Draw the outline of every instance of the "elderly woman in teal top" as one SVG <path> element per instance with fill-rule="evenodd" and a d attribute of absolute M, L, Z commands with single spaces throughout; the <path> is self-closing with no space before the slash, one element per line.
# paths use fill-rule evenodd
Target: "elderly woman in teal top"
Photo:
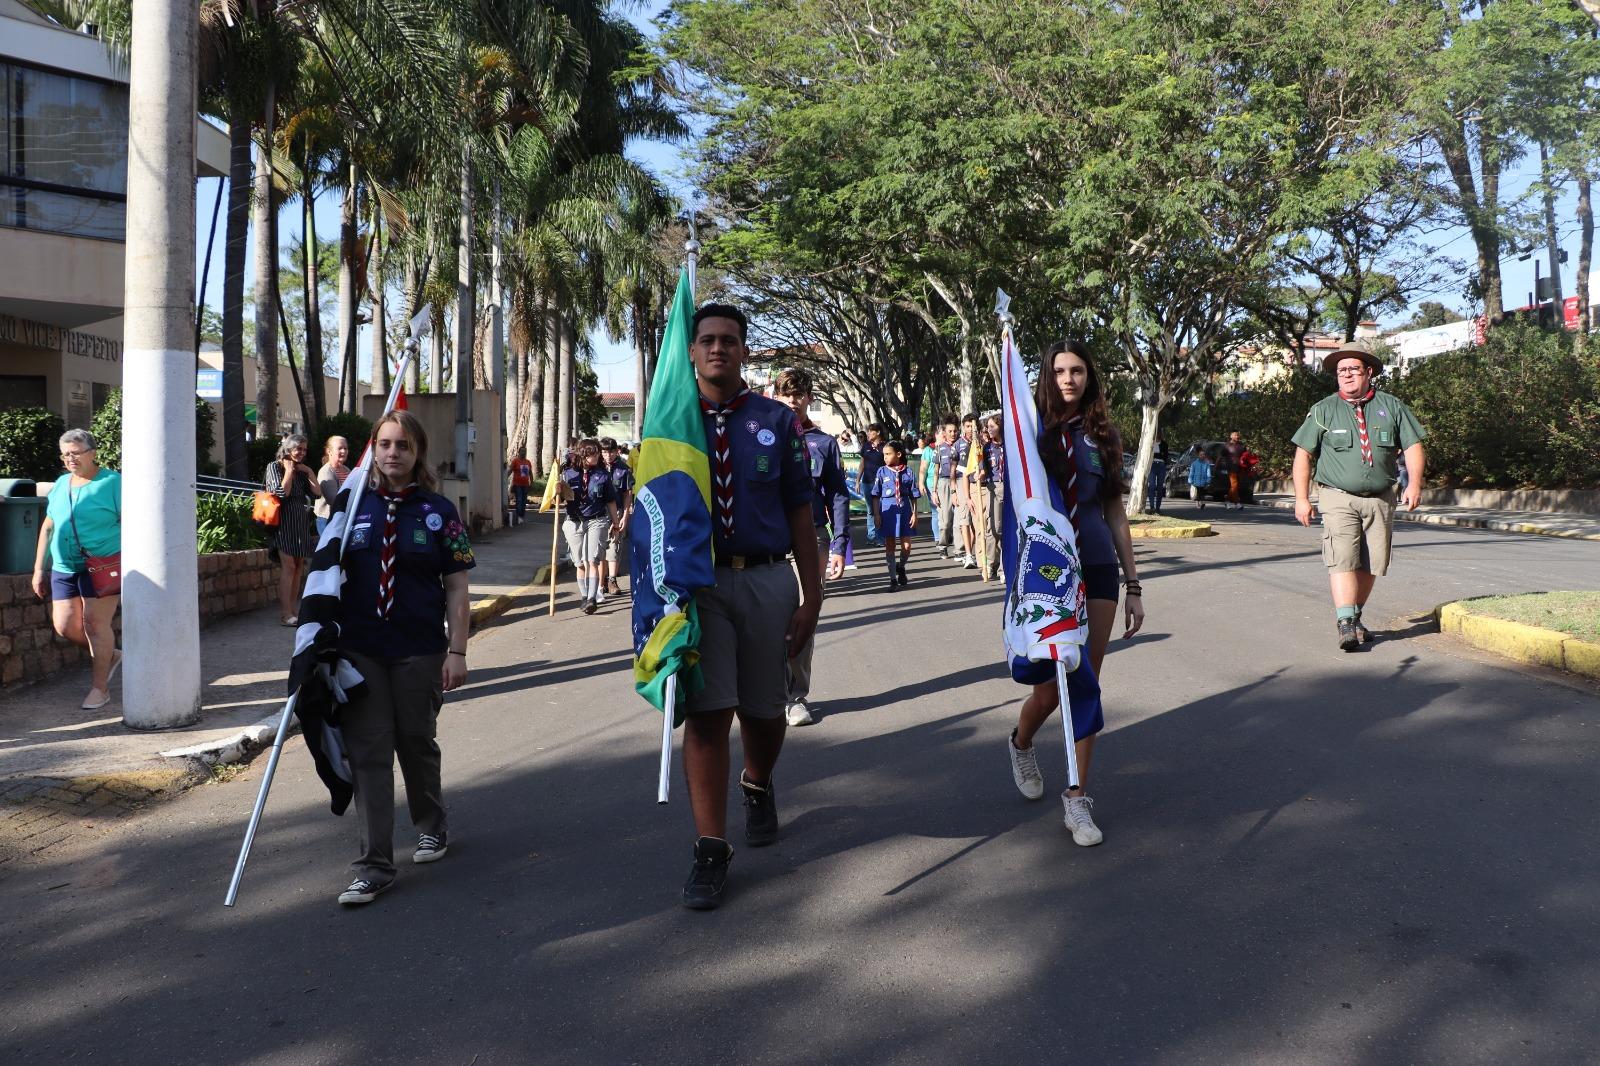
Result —
<path fill-rule="evenodd" d="M 95 438 L 87 431 L 73 428 L 60 438 L 61 458 L 66 471 L 49 490 L 46 517 L 41 528 L 32 583 L 36 597 L 50 600 L 55 632 L 89 651 L 92 669 L 92 686 L 81 707 L 95 710 L 110 702 L 109 686 L 123 655 L 116 647 L 112 623 L 121 597 L 96 597 L 84 555 L 105 556 L 120 552 L 121 475 L 97 465 Z"/>

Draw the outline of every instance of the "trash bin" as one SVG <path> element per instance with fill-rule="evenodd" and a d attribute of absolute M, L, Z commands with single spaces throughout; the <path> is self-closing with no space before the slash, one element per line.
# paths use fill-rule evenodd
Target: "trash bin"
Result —
<path fill-rule="evenodd" d="M 27 479 L 0 479 L 0 574 L 32 573 L 36 556 L 39 531 L 45 515 L 46 499 L 35 495 L 35 482 Z"/>

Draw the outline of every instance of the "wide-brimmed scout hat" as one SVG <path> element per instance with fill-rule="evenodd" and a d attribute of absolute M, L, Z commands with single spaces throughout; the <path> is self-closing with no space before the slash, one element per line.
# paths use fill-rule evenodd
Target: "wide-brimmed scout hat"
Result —
<path fill-rule="evenodd" d="M 1357 339 L 1341 342 L 1338 348 L 1324 357 L 1322 364 L 1323 372 L 1333 374 L 1340 360 L 1350 356 L 1358 356 L 1376 373 L 1382 372 L 1385 366 L 1385 360 L 1376 351 L 1375 342 L 1367 339 Z"/>

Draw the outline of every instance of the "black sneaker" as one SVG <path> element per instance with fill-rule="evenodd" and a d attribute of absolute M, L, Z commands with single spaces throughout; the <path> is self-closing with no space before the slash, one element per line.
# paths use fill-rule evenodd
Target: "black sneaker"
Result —
<path fill-rule="evenodd" d="M 356 879 L 338 896 L 338 902 L 345 905 L 360 905 L 372 902 L 377 896 L 391 887 L 392 882 L 379 884 L 363 879 Z"/>
<path fill-rule="evenodd" d="M 1345 652 L 1355 651 L 1360 645 L 1360 639 L 1357 631 L 1358 625 L 1354 618 L 1337 619 L 1338 647 Z"/>
<path fill-rule="evenodd" d="M 741 771 L 740 785 L 743 792 L 746 811 L 746 842 L 748 846 L 755 847 L 767 846 L 775 842 L 778 836 L 778 817 L 776 808 L 774 788 L 771 781 L 764 787 L 751 783 Z"/>
<path fill-rule="evenodd" d="M 433 862 L 443 858 L 448 853 L 448 844 L 446 835 L 421 834 L 413 854 L 413 863 L 418 864 L 424 864 Z"/>
<path fill-rule="evenodd" d="M 708 910 L 716 908 L 720 903 L 733 853 L 732 847 L 724 840 L 711 837 L 700 837 L 694 845 L 694 865 L 683 889 L 683 904 L 690 909 Z"/>
<path fill-rule="evenodd" d="M 887 591 L 892 593 L 898 591 L 901 585 L 896 577 L 892 575 L 889 577 Z"/>
<path fill-rule="evenodd" d="M 585 599 L 581 608 L 582 612 L 588 615 L 594 614 L 598 605 L 593 599 Z"/>
<path fill-rule="evenodd" d="M 899 584 L 903 586 L 908 584 L 906 565 L 904 562 L 898 562 L 895 567 L 895 572 Z"/>

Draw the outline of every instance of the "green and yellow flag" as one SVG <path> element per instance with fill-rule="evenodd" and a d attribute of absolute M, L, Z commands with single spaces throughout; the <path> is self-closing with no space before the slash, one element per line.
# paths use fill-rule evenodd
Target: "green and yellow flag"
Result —
<path fill-rule="evenodd" d="M 698 387 L 688 348 L 695 300 L 686 268 L 680 275 L 663 338 L 656 374 L 649 394 L 635 474 L 637 486 L 629 536 L 633 582 L 634 675 L 636 690 L 656 707 L 664 710 L 666 679 L 677 672 L 679 692 L 686 695 L 704 687 L 698 664 L 700 631 L 694 595 L 713 584 L 710 466 Z"/>

